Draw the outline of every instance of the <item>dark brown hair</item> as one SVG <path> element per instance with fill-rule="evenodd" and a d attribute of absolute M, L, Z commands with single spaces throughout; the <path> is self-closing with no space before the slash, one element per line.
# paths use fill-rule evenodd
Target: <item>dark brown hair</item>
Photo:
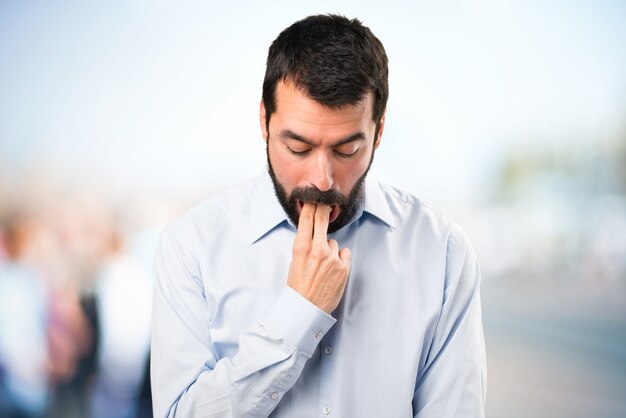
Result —
<path fill-rule="evenodd" d="M 268 128 L 271 115 L 276 109 L 275 92 L 278 81 L 291 81 L 306 94 L 317 102 L 329 107 L 339 107 L 360 102 L 371 90 L 374 94 L 373 119 L 378 127 L 388 99 L 388 59 L 382 43 L 374 36 L 372 32 L 357 19 L 351 19 L 338 15 L 314 15 L 297 22 L 281 32 L 269 49 L 263 86 L 263 100 L 266 111 L 266 122 Z"/>

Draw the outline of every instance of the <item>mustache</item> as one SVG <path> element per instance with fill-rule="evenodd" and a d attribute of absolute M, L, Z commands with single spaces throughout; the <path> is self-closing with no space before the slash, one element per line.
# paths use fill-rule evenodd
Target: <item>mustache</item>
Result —
<path fill-rule="evenodd" d="M 303 203 L 308 202 L 318 204 L 328 205 L 329 206 L 335 204 L 339 206 L 347 205 L 349 199 L 335 190 L 330 190 L 323 192 L 315 187 L 300 187 L 293 190 L 290 196 L 290 203 L 295 204 L 298 200 Z"/>

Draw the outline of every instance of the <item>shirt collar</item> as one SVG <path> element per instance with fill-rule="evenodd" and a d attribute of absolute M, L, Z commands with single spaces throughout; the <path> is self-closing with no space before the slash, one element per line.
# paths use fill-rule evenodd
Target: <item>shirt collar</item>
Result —
<path fill-rule="evenodd" d="M 252 191 L 250 206 L 249 221 L 249 242 L 252 244 L 283 223 L 290 224 L 285 212 L 277 199 L 272 181 L 266 168 L 263 173 L 257 179 L 255 186 Z M 363 213 L 367 213 L 379 219 L 391 228 L 395 228 L 393 215 L 386 200 L 380 185 L 376 178 L 370 172 L 365 179 L 364 188 L 364 201 L 362 209 L 356 211 L 359 218 Z"/>
<path fill-rule="evenodd" d="M 384 195 L 383 191 L 379 182 L 371 172 L 366 177 L 364 186 L 365 196 L 363 207 L 363 211 L 370 214 L 379 219 L 392 229 L 395 229 L 394 217 L 392 213 L 387 200 Z"/>

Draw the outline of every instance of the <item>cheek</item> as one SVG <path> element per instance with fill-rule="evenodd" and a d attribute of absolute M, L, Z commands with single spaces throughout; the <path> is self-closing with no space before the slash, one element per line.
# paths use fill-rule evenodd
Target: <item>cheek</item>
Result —
<path fill-rule="evenodd" d="M 369 163 L 369 159 L 362 159 L 357 162 L 340 166 L 335 169 L 334 174 L 335 181 L 341 190 L 341 192 L 345 194 L 351 191 L 358 180 L 363 174 L 367 168 Z"/>
<path fill-rule="evenodd" d="M 270 157 L 273 169 L 278 180 L 288 193 L 300 184 L 299 183 L 301 176 L 301 172 L 303 169 L 303 164 L 296 164 L 292 159 L 283 157 L 280 153 L 274 152 L 274 154 L 270 148 Z"/>

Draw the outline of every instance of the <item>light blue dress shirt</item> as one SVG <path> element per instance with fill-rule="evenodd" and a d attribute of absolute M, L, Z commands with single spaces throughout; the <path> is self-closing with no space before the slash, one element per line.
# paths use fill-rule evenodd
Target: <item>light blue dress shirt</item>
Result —
<path fill-rule="evenodd" d="M 411 195 L 380 183 L 369 174 L 365 182 L 363 203 L 350 224 L 330 236 L 352 251 L 351 270 L 343 298 L 331 317 L 286 285 L 295 231 L 276 198 L 270 176 L 266 174 L 207 199 L 170 224 L 163 233 L 156 254 L 151 368 L 155 417 L 428 417 L 483 417 L 486 388 L 486 364 L 479 291 L 480 274 L 478 263 L 467 237 L 458 226 Z"/>

